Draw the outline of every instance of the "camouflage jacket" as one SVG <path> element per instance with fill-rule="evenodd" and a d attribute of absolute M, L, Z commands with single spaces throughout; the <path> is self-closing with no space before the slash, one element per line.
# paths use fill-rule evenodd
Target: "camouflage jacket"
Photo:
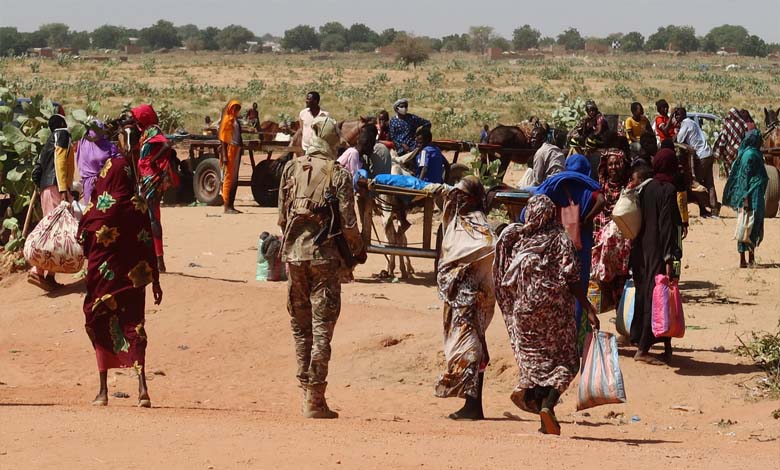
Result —
<path fill-rule="evenodd" d="M 319 245 L 315 244 L 315 239 L 329 221 L 329 217 L 319 211 L 325 204 L 325 195 L 329 190 L 336 194 L 339 204 L 343 234 L 353 254 L 357 254 L 364 249 L 357 222 L 351 176 L 347 170 L 324 158 L 304 156 L 292 160 L 285 165 L 280 183 L 278 223 L 283 233 L 281 254 L 283 262 L 290 262 L 320 260 L 342 260 L 334 240 L 328 240 Z"/>

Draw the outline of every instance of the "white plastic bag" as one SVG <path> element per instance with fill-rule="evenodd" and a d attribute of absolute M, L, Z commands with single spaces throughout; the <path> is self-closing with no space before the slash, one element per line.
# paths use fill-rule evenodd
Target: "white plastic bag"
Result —
<path fill-rule="evenodd" d="M 62 201 L 59 206 L 44 217 L 26 239 L 23 251 L 24 256 L 28 263 L 40 269 L 57 273 L 76 273 L 80 271 L 85 259 L 81 245 L 77 241 L 78 222 L 71 212 L 70 202 Z"/>

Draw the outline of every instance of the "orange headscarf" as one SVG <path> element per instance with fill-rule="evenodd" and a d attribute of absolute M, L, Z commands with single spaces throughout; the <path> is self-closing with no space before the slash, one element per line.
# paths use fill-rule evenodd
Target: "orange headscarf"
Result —
<path fill-rule="evenodd" d="M 234 99 L 229 101 L 223 111 L 219 128 L 218 137 L 221 142 L 230 144 L 233 140 L 234 127 L 238 124 L 237 120 L 241 106 L 241 103 L 237 100 Z"/>

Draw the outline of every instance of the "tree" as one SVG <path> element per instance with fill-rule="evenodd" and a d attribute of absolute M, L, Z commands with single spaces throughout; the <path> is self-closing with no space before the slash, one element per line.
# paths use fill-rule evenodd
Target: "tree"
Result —
<path fill-rule="evenodd" d="M 557 43 L 564 46 L 568 50 L 580 50 L 584 49 L 585 45 L 585 41 L 579 32 L 576 28 L 571 27 L 566 30 L 557 36 Z"/>
<path fill-rule="evenodd" d="M 539 40 L 539 46 L 537 47 L 546 47 L 551 46 L 555 43 L 555 39 L 551 37 L 547 36 L 545 36 Z"/>
<path fill-rule="evenodd" d="M 183 40 L 182 43 L 185 48 L 190 51 L 196 52 L 204 49 L 205 45 L 204 41 L 202 37 L 198 36 L 199 37 L 191 37 Z"/>
<path fill-rule="evenodd" d="M 139 38 L 142 45 L 155 49 L 163 48 L 168 49 L 181 46 L 181 42 L 177 35 L 176 29 L 171 22 L 164 20 L 160 20 L 152 26 L 142 29 L 139 33 Z"/>
<path fill-rule="evenodd" d="M 0 56 L 9 55 L 19 55 L 25 52 L 26 48 L 25 45 L 25 41 L 22 33 L 19 33 L 16 27 L 0 27 Z"/>
<path fill-rule="evenodd" d="M 177 35 L 183 44 L 186 40 L 194 38 L 200 38 L 201 34 L 200 30 L 197 25 L 191 24 L 188 24 L 176 27 Z"/>
<path fill-rule="evenodd" d="M 758 57 L 766 57 L 768 54 L 769 48 L 763 39 L 755 35 L 752 35 L 745 38 L 739 46 L 738 51 L 740 55 Z"/>
<path fill-rule="evenodd" d="M 285 31 L 284 34 L 281 45 L 286 49 L 291 50 L 300 50 L 304 51 L 309 50 L 318 49 L 319 45 L 319 38 L 313 27 L 306 25 L 300 25 Z"/>
<path fill-rule="evenodd" d="M 501 36 L 495 36 L 489 41 L 488 46 L 492 48 L 496 48 L 502 51 L 507 51 L 512 49 L 512 44 L 505 38 Z"/>
<path fill-rule="evenodd" d="M 354 23 L 349 29 L 346 34 L 346 40 L 351 49 L 353 45 L 357 43 L 371 43 L 376 44 L 378 41 L 378 34 L 364 24 L 360 23 Z"/>
<path fill-rule="evenodd" d="M 430 43 L 426 39 L 414 37 L 412 36 L 402 35 L 396 38 L 393 44 L 397 51 L 397 59 L 406 64 L 412 64 L 416 65 L 421 63 L 428 59 L 430 54 Z"/>
<path fill-rule="evenodd" d="M 48 23 L 40 26 L 38 30 L 39 33 L 46 38 L 46 44 L 50 47 L 65 47 L 69 45 L 69 28 L 66 24 L 60 23 Z"/>
<path fill-rule="evenodd" d="M 431 49 L 437 52 L 439 52 L 442 50 L 443 42 L 441 39 L 437 38 L 428 38 L 429 40 Z"/>
<path fill-rule="evenodd" d="M 489 42 L 494 36 L 494 31 L 493 27 L 487 26 L 473 26 L 469 28 L 469 44 L 471 52 L 483 53 L 488 46 Z"/>
<path fill-rule="evenodd" d="M 68 43 L 69 47 L 79 50 L 89 49 L 91 46 L 90 39 L 90 35 L 87 31 L 83 31 L 77 32 L 74 31 L 69 34 Z"/>
<path fill-rule="evenodd" d="M 346 42 L 347 31 L 346 27 L 339 22 L 327 22 L 319 28 L 319 32 L 320 38 L 332 34 L 343 36 Z"/>
<path fill-rule="evenodd" d="M 220 48 L 224 50 L 242 50 L 246 45 L 246 41 L 253 41 L 255 38 L 255 34 L 245 27 L 238 25 L 229 25 L 221 30 L 216 37 L 216 41 Z"/>
<path fill-rule="evenodd" d="M 634 31 L 627 34 L 620 39 L 621 45 L 621 50 L 628 52 L 634 52 L 641 51 L 644 47 L 645 39 L 643 35 L 638 32 Z"/>
<path fill-rule="evenodd" d="M 220 29 L 215 27 L 207 27 L 201 31 L 200 38 L 202 42 L 202 50 L 215 51 L 219 49 L 219 45 L 217 42 L 217 37 L 220 33 Z"/>
<path fill-rule="evenodd" d="M 383 31 L 378 37 L 378 44 L 380 47 L 389 45 L 394 42 L 398 33 L 394 28 L 388 28 Z"/>
<path fill-rule="evenodd" d="M 526 24 L 521 27 L 514 30 L 513 33 L 512 43 L 515 50 L 520 51 L 538 47 L 541 35 L 540 31 L 533 28 L 530 25 Z"/>
<path fill-rule="evenodd" d="M 95 48 L 104 49 L 119 49 L 127 39 L 127 30 L 122 26 L 104 25 L 95 29 L 91 34 L 92 44 Z"/>
<path fill-rule="evenodd" d="M 455 34 L 453 35 L 447 35 L 442 38 L 442 50 L 451 52 L 460 51 L 470 51 L 469 40 L 469 36 L 465 34 L 459 35 Z"/>
<path fill-rule="evenodd" d="M 671 25 L 664 27 L 659 27 L 656 33 L 650 36 L 645 44 L 645 49 L 650 50 L 674 50 L 684 52 L 696 51 L 699 47 L 699 41 L 696 37 L 694 28 L 690 26 L 680 26 Z"/>
<path fill-rule="evenodd" d="M 334 33 L 330 33 L 320 37 L 320 50 L 322 51 L 335 52 L 339 52 L 347 50 L 347 42 L 344 36 L 339 34 Z"/>
<path fill-rule="evenodd" d="M 735 49 L 739 48 L 749 35 L 748 31 L 742 26 L 725 24 L 711 29 L 708 34 L 704 37 L 703 44 L 703 49 L 708 52 L 716 52 L 723 48 L 731 48 Z"/>

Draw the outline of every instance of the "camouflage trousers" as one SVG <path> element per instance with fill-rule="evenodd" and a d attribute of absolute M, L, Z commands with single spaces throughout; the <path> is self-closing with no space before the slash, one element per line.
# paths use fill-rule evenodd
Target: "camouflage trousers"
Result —
<path fill-rule="evenodd" d="M 340 262 L 331 260 L 319 260 L 288 263 L 288 311 L 291 317 L 291 325 L 295 346 L 298 369 L 297 376 L 302 386 L 322 384 L 326 383 L 331 350 L 330 344 L 341 308 L 341 286 L 339 278 Z"/>

